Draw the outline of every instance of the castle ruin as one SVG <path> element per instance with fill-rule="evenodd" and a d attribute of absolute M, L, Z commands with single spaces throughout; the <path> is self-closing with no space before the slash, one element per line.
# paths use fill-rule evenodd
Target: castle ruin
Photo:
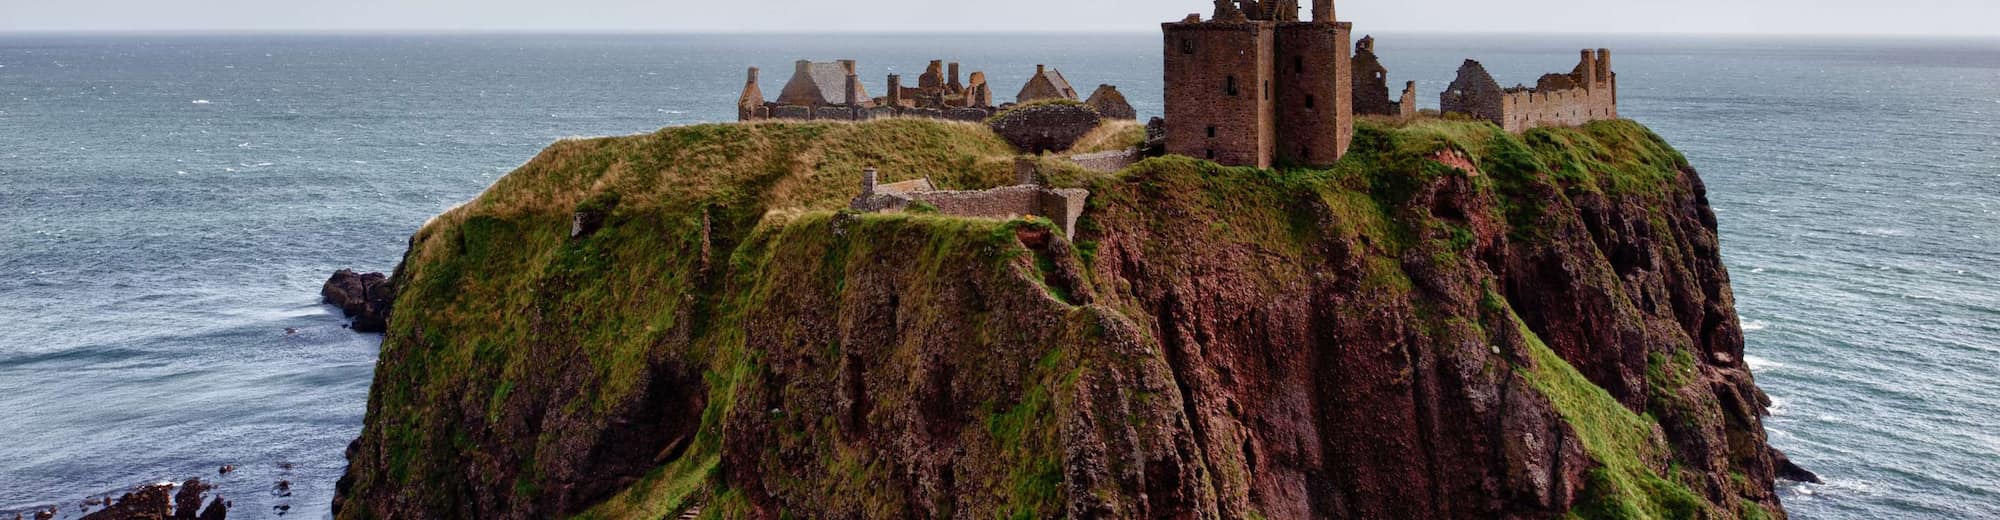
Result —
<path fill-rule="evenodd" d="M 795 71 L 775 101 L 767 101 L 760 85 L 760 69 L 751 67 L 737 105 L 739 122 L 776 119 L 797 120 L 860 121 L 890 117 L 918 117 L 978 122 L 1010 107 L 1015 103 L 995 106 L 992 88 L 983 72 L 974 71 L 961 83 L 960 63 L 933 59 L 911 87 L 900 74 L 888 74 L 884 96 L 871 97 L 859 78 L 854 59 L 820 63 L 800 59 L 795 66 Z M 1024 86 L 1017 98 L 1022 102 L 1044 99 L 1077 100 L 1077 94 L 1060 72 L 1038 64 L 1036 73 Z M 1093 102 L 1104 96 L 1101 104 L 1114 109 L 1121 106 L 1130 113 L 1130 107 L 1114 87 L 1105 85 L 1092 95 Z"/>
<path fill-rule="evenodd" d="M 1352 66 L 1350 60 L 1351 24 L 1336 21 L 1333 0 L 1313 0 L 1311 21 L 1301 20 L 1298 0 L 1216 0 L 1214 13 L 1208 21 L 1193 13 L 1180 22 L 1164 23 L 1166 151 L 1211 160 L 1225 164 L 1266 168 L 1278 163 L 1317 166 L 1331 165 L 1345 153 L 1353 134 Z"/>
<path fill-rule="evenodd" d="M 1442 112 L 1463 114 L 1494 122 L 1507 131 L 1517 133 L 1544 126 L 1576 126 L 1592 121 L 1618 118 L 1616 73 L 1612 71 L 1609 49 L 1581 50 L 1580 62 L 1569 74 L 1553 73 L 1542 76 L 1533 89 L 1522 85 L 1503 89 L 1478 61 L 1468 60 L 1460 67 L 1457 77 L 1441 96 Z"/>
<path fill-rule="evenodd" d="M 1416 115 L 1416 87 L 1414 81 L 1407 82 L 1399 100 L 1390 100 L 1387 79 L 1387 71 L 1374 52 L 1374 40 L 1372 36 L 1366 36 L 1357 42 L 1352 60 L 1353 96 L 1353 112 L 1358 115 L 1409 117 Z"/>
<path fill-rule="evenodd" d="M 943 215 L 983 218 L 1010 219 L 1026 216 L 1039 216 L 1049 219 L 1059 227 L 1067 239 L 1073 239 L 1077 220 L 1082 215 L 1089 194 L 1088 190 L 1051 188 L 1040 184 L 1036 167 L 1032 160 L 1022 159 L 1016 162 L 1017 185 L 974 191 L 956 191 L 938 190 L 928 178 L 885 184 L 879 183 L 877 170 L 869 167 L 862 172 L 861 194 L 850 202 L 850 209 L 865 212 L 891 212 L 904 211 L 919 204 L 927 205 Z"/>
<path fill-rule="evenodd" d="M 1017 95 L 1016 103 L 1026 103 L 1042 100 L 1064 100 L 1075 101 L 1079 99 L 1077 93 L 1062 73 L 1058 70 L 1049 69 L 1045 65 L 1037 64 L 1035 73 L 1024 85 Z"/>
<path fill-rule="evenodd" d="M 1336 20 L 1334 0 L 1311 0 L 1311 20 L 1301 19 L 1301 0 L 1214 0 L 1214 13 L 1205 21 L 1199 13 L 1163 25 L 1165 115 L 1149 128 L 1147 142 L 1154 150 L 1212 160 L 1226 165 L 1268 168 L 1278 164 L 1330 167 L 1348 151 L 1357 114 L 1409 118 L 1418 114 L 1416 81 L 1406 82 L 1400 96 L 1392 100 L 1386 68 L 1376 54 L 1373 36 L 1352 42 L 1352 24 Z M 738 102 L 739 121 L 775 119 L 856 121 L 887 117 L 924 117 L 979 122 L 1018 104 L 1049 100 L 1076 101 L 1079 95 L 1061 71 L 1040 64 L 1010 104 L 994 106 L 992 88 L 980 71 L 961 84 L 959 64 L 933 60 L 913 88 L 899 75 L 889 74 L 885 97 L 871 97 L 857 76 L 854 60 L 831 62 L 801 61 L 776 101 L 766 101 L 753 66 Z M 1467 60 L 1440 99 L 1440 111 L 1486 119 L 1515 134 L 1541 126 L 1574 125 L 1618 117 L 1616 79 L 1607 49 L 1585 50 L 1572 72 L 1543 75 L 1534 86 L 1501 87 L 1478 61 Z M 1107 119 L 1136 119 L 1137 113 L 1117 89 L 1103 84 L 1083 103 Z"/>

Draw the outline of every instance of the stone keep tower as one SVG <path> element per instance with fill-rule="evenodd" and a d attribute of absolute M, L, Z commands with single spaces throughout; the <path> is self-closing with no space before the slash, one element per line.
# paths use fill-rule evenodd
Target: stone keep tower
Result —
<path fill-rule="evenodd" d="M 1352 137 L 1352 66 L 1350 62 L 1351 24 L 1335 21 L 1333 0 L 1313 0 L 1313 20 L 1300 21 L 1298 1 L 1217 0 L 1214 16 L 1205 22 L 1195 13 L 1182 21 L 1163 24 L 1165 61 L 1166 145 L 1168 152 L 1240 166 L 1268 167 L 1278 164 L 1329 166 L 1345 153 Z"/>

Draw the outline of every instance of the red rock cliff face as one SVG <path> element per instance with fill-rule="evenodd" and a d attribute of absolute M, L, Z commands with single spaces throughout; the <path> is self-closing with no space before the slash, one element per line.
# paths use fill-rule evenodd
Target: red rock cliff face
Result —
<path fill-rule="evenodd" d="M 1103 207 L 1083 240 L 1099 241 L 1095 277 L 1116 306 L 1143 322 L 1172 368 L 1195 443 L 1216 504 L 1196 500 L 1144 515 L 1298 518 L 1421 518 L 1550 517 L 1578 508 L 1589 514 L 1615 509 L 1587 473 L 1603 465 L 1580 442 L 1574 426 L 1514 366 L 1532 364 L 1530 345 L 1509 314 L 1517 313 L 1527 329 L 1628 410 L 1657 416 L 1661 448 L 1645 464 L 1667 481 L 1683 483 L 1704 503 L 1692 506 L 1684 495 L 1652 497 L 1640 509 L 1675 517 L 1677 509 L 1717 516 L 1779 512 L 1760 420 L 1765 404 L 1746 367 L 1726 271 L 1718 260 L 1715 221 L 1699 177 L 1683 163 L 1669 163 L 1645 187 L 1613 185 L 1630 179 L 1562 179 L 1535 163 L 1506 164 L 1507 157 L 1487 157 L 1516 179 L 1494 180 L 1455 150 L 1415 165 L 1382 164 L 1406 180 L 1373 183 L 1374 197 L 1324 193 L 1256 200 L 1228 191 L 1254 179 L 1131 177 L 1140 189 Z M 1284 222 L 1267 207 L 1293 213 L 1286 230 L 1242 229 Z"/>
<path fill-rule="evenodd" d="M 565 308 L 592 284 L 574 273 L 540 281 L 532 324 L 565 332 L 549 348 L 554 370 L 500 395 L 438 398 L 397 394 L 395 380 L 410 377 L 410 352 L 387 349 L 340 517 L 660 517 L 700 503 L 707 518 L 1557 518 L 1781 518 L 1761 422 L 1765 404 L 1742 360 L 1742 339 L 1700 177 L 1655 135 L 1629 122 L 1511 136 L 1481 124 L 1362 125 L 1351 155 L 1334 171 L 1229 169 L 1185 158 L 1150 159 L 1115 176 L 1051 175 L 1057 183 L 1089 187 L 1094 195 L 1074 244 L 1042 225 L 914 215 L 781 214 L 655 230 L 652 216 L 613 218 L 593 241 L 686 240 L 662 261 L 612 253 L 649 270 L 680 311 L 640 292 L 572 319 Z M 638 368 L 591 363 L 605 330 L 643 331 Z M 399 430 L 379 409 L 459 410 L 440 426 Z M 399 300 L 393 330 L 425 338 L 413 325 L 444 320 L 409 300 Z M 611 393 L 623 373 L 642 381 L 602 406 L 575 397 Z M 407 435 L 460 449 L 410 448 Z"/>

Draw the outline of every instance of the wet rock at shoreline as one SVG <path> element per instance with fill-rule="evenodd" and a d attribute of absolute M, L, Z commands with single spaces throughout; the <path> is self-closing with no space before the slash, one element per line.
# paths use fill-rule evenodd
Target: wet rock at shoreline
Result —
<path fill-rule="evenodd" d="M 226 520 L 228 504 L 221 496 L 215 497 L 212 501 L 205 500 L 205 494 L 214 487 L 197 479 L 191 479 L 179 486 L 170 483 L 141 486 L 111 502 L 106 508 L 83 516 L 81 520 Z M 201 507 L 207 501 L 207 508 Z"/>
<path fill-rule="evenodd" d="M 351 328 L 357 332 L 372 333 L 385 332 L 394 298 L 394 289 L 389 277 L 381 273 L 359 274 L 347 268 L 336 272 L 322 287 L 323 302 L 341 308 L 346 317 L 352 318 Z"/>
<path fill-rule="evenodd" d="M 1800 466 L 1792 461 L 1783 453 L 1774 447 L 1770 451 L 1776 478 L 1792 481 L 1819 484 L 1824 484 L 1823 480 L 1815 473 Z"/>

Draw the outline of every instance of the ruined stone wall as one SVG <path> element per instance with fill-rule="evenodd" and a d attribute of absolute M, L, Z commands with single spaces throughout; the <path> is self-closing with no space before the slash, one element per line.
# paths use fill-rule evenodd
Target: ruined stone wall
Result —
<path fill-rule="evenodd" d="M 1224 164 L 1269 167 L 1274 159 L 1272 145 L 1276 136 L 1274 101 L 1266 96 L 1265 86 L 1271 79 L 1275 32 L 1269 23 L 1212 21 L 1163 23 L 1165 66 L 1164 78 L 1167 128 L 1166 147 L 1170 153 L 1214 160 Z"/>
<path fill-rule="evenodd" d="M 1477 60 L 1466 60 L 1460 67 L 1456 78 L 1440 96 L 1440 108 L 1441 112 L 1463 114 L 1504 125 L 1505 117 L 1503 103 L 1506 93 Z"/>
<path fill-rule="evenodd" d="M 1069 160 L 1073 163 L 1088 170 L 1103 173 L 1115 172 L 1136 163 L 1144 157 L 1137 149 L 1128 149 L 1070 156 Z"/>
<path fill-rule="evenodd" d="M 1611 71 L 1608 49 L 1589 50 L 1582 50 L 1579 63 L 1570 74 L 1547 74 L 1537 81 L 1537 88 L 1518 87 L 1502 90 L 1477 61 L 1469 60 L 1461 67 L 1459 77 L 1441 97 L 1441 109 L 1446 112 L 1465 114 L 1495 122 L 1507 131 L 1516 133 L 1543 126 L 1574 126 L 1597 120 L 1617 118 L 1616 74 Z"/>
<path fill-rule="evenodd" d="M 1397 104 L 1398 113 L 1399 117 L 1408 118 L 1416 116 L 1418 112 L 1417 105 L 1417 89 L 1415 81 L 1408 81 L 1400 99 Z"/>
<path fill-rule="evenodd" d="M 1272 145 L 1278 162 L 1301 165 L 1330 166 L 1343 155 L 1352 136 L 1353 104 L 1353 68 L 1348 59 L 1352 26 L 1337 23 L 1289 22 L 1277 24 L 1273 75 L 1277 129 L 1276 140 Z"/>
<path fill-rule="evenodd" d="M 1355 114 L 1372 115 L 1398 115 L 1399 109 L 1391 98 L 1386 76 L 1387 70 L 1373 50 L 1373 37 L 1362 38 L 1357 45 L 1352 61 L 1352 73 L 1354 108 Z"/>
<path fill-rule="evenodd" d="M 1568 74 L 1549 74 L 1538 80 L 1536 89 L 1510 89 L 1503 98 L 1501 126 L 1511 132 L 1523 132 L 1529 129 L 1545 126 L 1574 126 L 1597 120 L 1618 118 L 1616 102 L 1616 76 L 1610 69 L 1609 49 L 1581 50 L 1579 64 Z"/>
<path fill-rule="evenodd" d="M 1060 228 L 1067 239 L 1074 239 L 1076 224 L 1086 208 L 1088 191 L 1080 189 L 1054 189 L 1042 188 L 1038 190 L 1040 210 L 1039 215 L 1050 220 Z"/>
<path fill-rule="evenodd" d="M 1616 118 L 1615 106 L 1609 89 L 1586 89 L 1578 88 L 1551 92 L 1529 91 L 1508 92 L 1502 100 L 1502 111 L 1504 115 L 1500 125 L 1509 132 L 1523 132 L 1529 129 L 1545 126 L 1575 126 L 1597 120 Z"/>

